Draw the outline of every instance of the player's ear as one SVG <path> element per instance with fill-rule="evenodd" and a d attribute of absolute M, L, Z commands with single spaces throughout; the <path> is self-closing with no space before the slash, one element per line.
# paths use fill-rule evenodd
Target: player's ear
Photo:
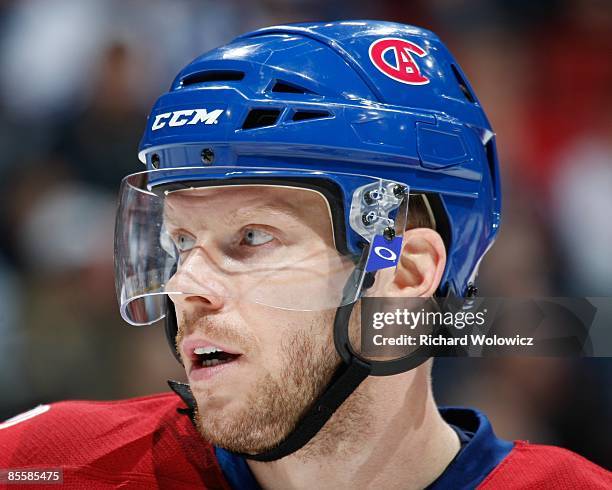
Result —
<path fill-rule="evenodd" d="M 374 296 L 393 297 L 429 297 L 433 296 L 440 283 L 446 262 L 446 253 L 443 241 L 440 235 L 434 230 L 426 228 L 417 228 L 405 231 L 401 253 L 396 270 L 391 268 L 380 271 L 377 275 L 374 287 L 370 294 Z"/>

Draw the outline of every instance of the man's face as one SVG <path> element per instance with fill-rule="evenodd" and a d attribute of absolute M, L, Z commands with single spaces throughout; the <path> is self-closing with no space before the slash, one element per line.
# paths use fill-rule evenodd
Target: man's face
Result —
<path fill-rule="evenodd" d="M 301 415 L 328 382 L 340 361 L 333 346 L 332 329 L 335 307 L 320 308 L 316 311 L 300 311 L 295 305 L 331 305 L 353 267 L 351 262 L 339 256 L 334 245 L 330 215 L 327 203 L 321 195 L 309 190 L 264 186 L 230 186 L 174 192 L 167 196 L 164 213 L 164 226 L 180 252 L 178 270 L 165 287 L 167 291 L 184 292 L 170 295 L 175 305 L 179 329 L 177 343 L 197 405 L 197 422 L 202 435 L 212 443 L 237 452 L 257 453 L 274 446 L 292 430 Z M 224 353 L 198 354 L 219 348 Z"/>

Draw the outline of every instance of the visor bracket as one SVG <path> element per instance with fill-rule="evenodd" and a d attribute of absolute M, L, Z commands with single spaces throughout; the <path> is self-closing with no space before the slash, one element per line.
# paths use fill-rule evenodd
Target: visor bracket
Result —
<path fill-rule="evenodd" d="M 377 235 L 383 234 L 389 242 L 395 237 L 395 221 L 391 217 L 394 211 L 398 209 L 407 196 L 408 187 L 396 182 L 384 180 L 380 180 L 360 187 L 354 191 L 351 205 L 349 221 L 352 229 L 369 242 Z"/>

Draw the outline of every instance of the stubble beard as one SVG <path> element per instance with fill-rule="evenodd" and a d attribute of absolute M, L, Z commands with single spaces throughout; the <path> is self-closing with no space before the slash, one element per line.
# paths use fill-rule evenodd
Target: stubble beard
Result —
<path fill-rule="evenodd" d="M 332 329 L 328 327 L 325 334 L 314 334 L 321 331 L 320 325 L 333 325 L 333 313 L 306 327 L 296 327 L 292 334 L 285 332 L 277 350 L 282 366 L 278 374 L 267 372 L 253 384 L 240 409 L 229 414 L 221 410 L 200 410 L 199 403 L 196 404 L 194 419 L 198 430 L 204 439 L 213 444 L 233 452 L 248 454 L 257 454 L 275 447 L 295 428 L 300 419 L 327 386 L 341 362 L 333 344 Z M 305 460 L 313 458 L 352 451 L 366 435 L 371 404 L 371 395 L 360 386 L 340 407 L 320 431 L 295 455 Z M 209 325 L 213 330 L 218 328 L 218 334 L 230 333 L 229 329 Z M 180 343 L 184 330 L 180 328 L 176 341 Z M 184 315 L 182 324 L 198 320 L 187 319 Z M 244 342 L 250 339 L 231 339 Z M 353 316 L 351 323 L 359 316 Z"/>
<path fill-rule="evenodd" d="M 234 452 L 256 454 L 273 448 L 293 430 L 302 415 L 329 382 L 339 363 L 339 359 L 333 347 L 329 342 L 319 345 L 301 329 L 280 342 L 279 352 L 283 366 L 278 375 L 268 372 L 257 381 L 247 395 L 241 408 L 230 417 L 222 411 L 207 412 L 196 407 L 195 419 L 198 430 L 203 437 L 213 444 Z"/>

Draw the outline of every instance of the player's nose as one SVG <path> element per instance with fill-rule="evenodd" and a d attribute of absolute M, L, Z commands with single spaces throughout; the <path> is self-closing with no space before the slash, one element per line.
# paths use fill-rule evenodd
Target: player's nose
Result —
<path fill-rule="evenodd" d="M 176 271 L 166 284 L 165 290 L 176 306 L 182 309 L 195 310 L 221 310 L 229 296 L 228 287 L 223 282 L 221 275 L 206 252 L 202 248 L 198 247 L 191 252 L 185 261 L 179 264 Z"/>

